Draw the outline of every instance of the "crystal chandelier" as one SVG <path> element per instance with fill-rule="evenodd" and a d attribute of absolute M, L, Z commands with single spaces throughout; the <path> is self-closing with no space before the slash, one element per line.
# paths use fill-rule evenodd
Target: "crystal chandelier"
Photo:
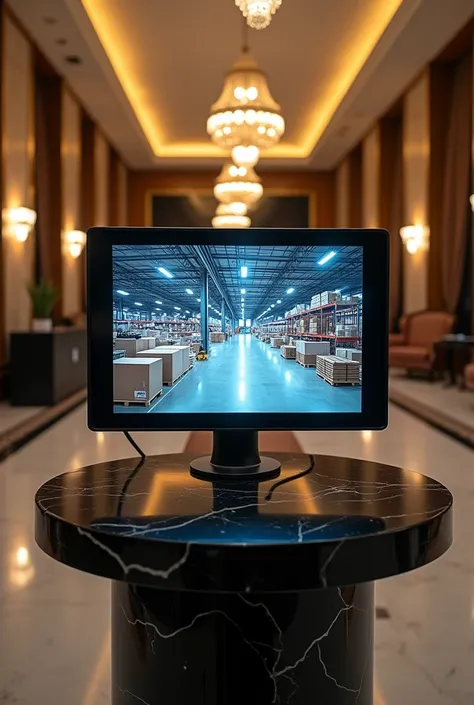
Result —
<path fill-rule="evenodd" d="M 251 222 L 250 218 L 246 215 L 247 211 L 247 206 L 242 202 L 234 202 L 229 204 L 223 203 L 219 204 L 216 210 L 216 214 L 212 221 L 212 226 L 215 228 L 246 228 L 250 227 Z"/>
<path fill-rule="evenodd" d="M 285 130 L 285 122 L 280 113 L 280 108 L 271 95 L 265 74 L 248 53 L 248 49 L 245 45 L 242 54 L 226 76 L 223 89 L 219 98 L 211 107 L 211 114 L 207 122 L 207 131 L 212 141 L 220 147 L 233 150 L 233 157 L 238 165 L 251 167 L 256 164 L 261 150 L 267 149 L 278 143 Z M 246 162 L 238 160 L 243 154 L 247 158 Z M 243 152 L 243 148 L 252 151 Z"/>
<path fill-rule="evenodd" d="M 282 0 L 234 0 L 237 6 L 247 20 L 247 24 L 251 27 L 258 30 L 266 28 L 270 24 L 272 17 L 282 4 Z"/>
<path fill-rule="evenodd" d="M 253 168 L 239 167 L 229 160 L 225 162 L 219 175 L 216 180 L 214 191 L 215 198 L 221 203 L 228 204 L 240 202 L 249 207 L 257 202 L 261 197 L 263 193 L 263 188 L 260 179 Z"/>

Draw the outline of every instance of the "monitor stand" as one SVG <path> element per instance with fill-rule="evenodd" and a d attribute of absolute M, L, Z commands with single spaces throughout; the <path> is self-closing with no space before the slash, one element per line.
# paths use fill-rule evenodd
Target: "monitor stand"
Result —
<path fill-rule="evenodd" d="M 261 481 L 277 477 L 280 473 L 281 467 L 280 462 L 272 458 L 260 456 L 258 444 L 259 431 L 251 430 L 222 430 L 213 432 L 213 442 L 212 455 L 198 458 L 190 462 L 190 471 L 193 476 L 211 481 L 222 480 L 252 480 Z"/>

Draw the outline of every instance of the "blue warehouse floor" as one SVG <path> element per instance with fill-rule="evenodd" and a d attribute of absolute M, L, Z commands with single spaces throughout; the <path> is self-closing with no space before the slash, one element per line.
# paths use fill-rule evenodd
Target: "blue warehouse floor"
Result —
<path fill-rule="evenodd" d="M 304 368 L 293 360 L 282 359 L 279 349 L 274 349 L 250 335 L 237 335 L 225 343 L 211 345 L 211 355 L 208 361 L 195 362 L 194 367 L 173 386 L 163 388 L 163 393 L 150 407 L 114 405 L 114 411 L 118 413 L 140 413 L 259 412 L 275 412 L 283 410 L 287 412 L 361 412 L 361 388 L 349 386 L 334 387 L 319 378 L 314 368 Z"/>

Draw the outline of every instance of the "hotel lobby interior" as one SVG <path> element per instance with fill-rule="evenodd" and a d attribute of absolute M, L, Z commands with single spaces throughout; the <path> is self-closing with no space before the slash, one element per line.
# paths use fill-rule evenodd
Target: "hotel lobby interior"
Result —
<path fill-rule="evenodd" d="M 474 554 L 471 541 L 474 495 L 474 0 L 108 0 L 0 0 L 2 233 L 0 240 L 0 702 L 9 705 L 184 705 L 185 700 L 115 685 L 112 677 L 110 587 L 107 580 L 52 560 L 35 543 L 35 494 L 40 486 L 61 473 L 136 455 L 121 432 L 92 432 L 87 428 L 86 231 L 92 226 L 259 228 L 386 228 L 390 234 L 389 333 L 389 424 L 387 430 L 261 432 L 261 448 L 266 451 L 343 456 L 418 472 L 446 486 L 454 497 L 454 539 L 448 552 L 414 571 L 376 581 L 375 598 L 373 705 L 474 705 Z M 332 670 L 330 652 L 317 638 L 290 667 L 270 670 L 265 656 L 262 663 L 274 686 L 273 703 L 307 705 L 298 691 L 299 669 L 311 651 L 325 680 L 324 705 L 371 705 L 368 685 L 347 683 Z M 193 314 L 174 304 L 172 314 L 164 313 L 162 300 L 149 312 L 127 290 L 126 276 L 114 290 L 114 335 L 150 327 L 173 332 L 194 326 Z M 210 449 L 211 433 L 204 431 L 134 433 L 146 455 L 203 454 Z M 246 320 L 242 287 L 242 318 L 236 327 L 249 335 L 224 343 L 217 354 L 237 360 L 244 343 L 259 353 L 262 342 L 249 337 L 257 316 Z M 159 640 L 172 650 L 175 632 L 160 633 L 144 616 L 141 625 L 153 651 Z M 153 514 L 173 487 L 157 475 L 146 514 Z M 194 698 L 201 705 L 234 705 L 235 699 L 206 685 L 206 696 Z M 288 335 L 289 315 L 268 309 L 267 325 Z M 348 628 L 362 608 L 346 604 L 342 587 L 338 587 Z M 210 336 L 221 330 L 220 307 L 210 313 Z M 77 492 L 75 510 L 80 518 L 88 493 Z M 198 385 L 189 375 L 179 389 L 183 396 Z M 61 553 L 61 538 L 52 531 L 48 538 Z M 309 498 L 309 514 L 319 514 L 318 500 Z M 256 690 L 246 702 L 267 705 Z M 276 353 L 273 370 L 289 364 Z M 349 397 L 349 391 L 330 388 L 331 395 Z M 158 402 L 172 402 L 171 386 Z M 259 365 L 273 358 L 265 349 Z"/>

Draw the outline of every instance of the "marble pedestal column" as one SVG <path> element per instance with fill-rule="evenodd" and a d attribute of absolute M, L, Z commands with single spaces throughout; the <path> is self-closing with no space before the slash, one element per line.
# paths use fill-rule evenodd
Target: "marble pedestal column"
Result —
<path fill-rule="evenodd" d="M 191 477 L 189 455 L 154 456 L 138 462 L 130 459 L 101 463 L 50 479 L 37 492 L 35 538 L 40 547 L 57 561 L 112 580 L 112 705 L 372 705 L 373 657 L 373 582 L 427 565 L 447 551 L 452 539 L 452 498 L 448 490 L 433 479 L 399 468 L 348 458 L 275 454 L 283 469 L 276 481 L 221 483 Z"/>
<path fill-rule="evenodd" d="M 112 705 L 131 705 L 142 702 L 152 705 L 178 705 L 189 703 L 196 705 L 307 705 L 314 702 L 335 705 L 373 705 L 373 583 L 342 588 L 275 594 L 239 594 L 160 591 L 116 581 L 112 586 Z"/>

